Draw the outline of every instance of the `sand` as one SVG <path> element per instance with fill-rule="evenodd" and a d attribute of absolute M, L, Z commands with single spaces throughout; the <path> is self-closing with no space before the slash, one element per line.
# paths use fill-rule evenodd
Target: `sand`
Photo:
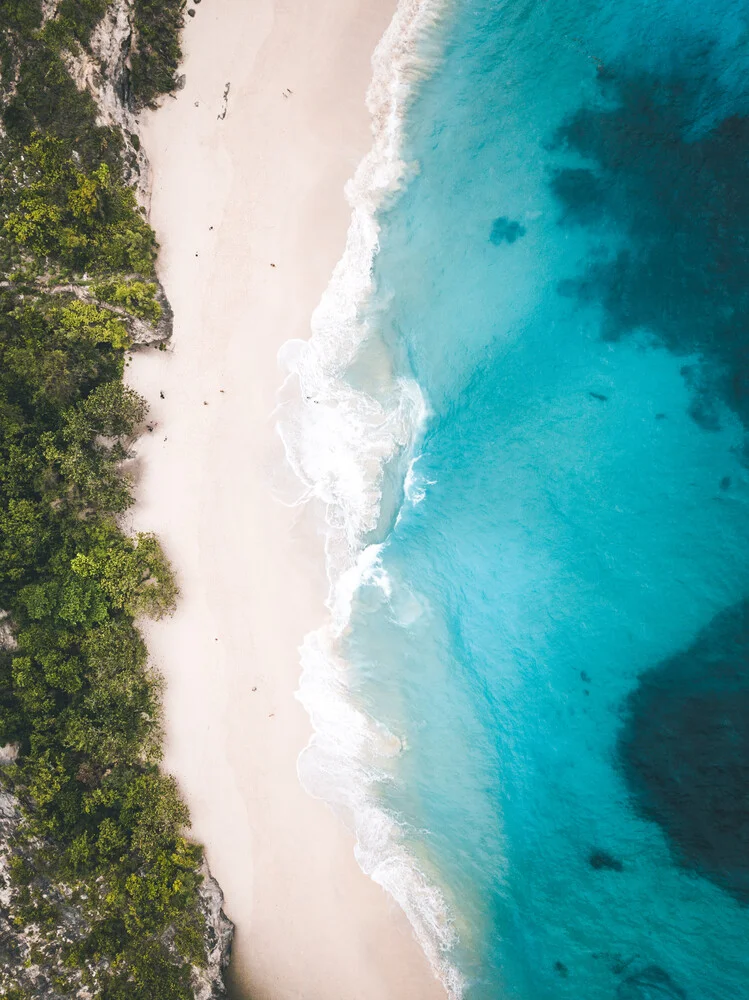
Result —
<path fill-rule="evenodd" d="M 300 671 L 298 648 L 305 633 L 321 624 L 326 614 L 322 543 L 308 513 L 279 504 L 272 488 L 283 462 L 271 415 L 281 377 L 275 357 L 287 338 L 309 336 L 309 318 L 343 249 L 349 214 L 342 187 L 371 143 L 364 100 L 373 48 L 393 13 L 394 0 L 203 0 L 185 26 L 185 88 L 144 119 L 144 142 L 153 173 L 151 220 L 161 244 L 159 271 L 175 313 L 174 337 L 168 351 L 146 350 L 135 355 L 127 378 L 150 402 L 152 430 L 138 444 L 136 505 L 131 525 L 158 533 L 176 571 L 182 594 L 175 617 L 147 627 L 152 660 L 165 676 L 166 767 L 176 775 L 191 810 L 194 836 L 206 845 L 209 865 L 225 891 L 227 913 L 237 926 L 232 974 L 237 997 L 318 1000 L 423 1000 L 445 997 L 398 906 L 355 865 L 352 837 L 325 804 L 308 796 L 298 782 L 295 760 L 311 734 L 307 716 L 294 697 Z"/>

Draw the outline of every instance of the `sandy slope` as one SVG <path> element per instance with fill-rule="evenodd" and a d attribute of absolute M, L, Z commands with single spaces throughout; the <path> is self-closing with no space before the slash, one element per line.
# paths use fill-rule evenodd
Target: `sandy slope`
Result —
<path fill-rule="evenodd" d="M 167 766 L 177 775 L 192 812 L 195 835 L 207 845 L 208 859 L 227 896 L 227 912 L 237 925 L 234 966 L 239 995 L 310 1000 L 418 1000 L 443 996 L 399 908 L 355 866 L 352 838 L 323 804 L 308 797 L 297 782 L 296 757 L 310 735 L 307 717 L 293 697 L 299 674 L 297 648 L 305 632 L 322 622 L 325 587 L 321 542 L 301 515 L 274 501 L 270 486 L 282 460 L 270 417 L 279 380 L 276 352 L 286 338 L 308 336 L 309 319 L 344 244 L 348 215 L 342 186 L 370 144 L 364 100 L 373 49 L 394 9 L 391 0 L 203 0 L 186 26 L 186 87 L 145 122 L 145 141 L 153 172 L 152 222 L 162 243 L 161 274 L 175 313 L 175 333 L 169 352 L 148 351 L 134 357 L 128 378 L 151 402 L 153 431 L 139 443 L 139 485 L 133 526 L 158 532 L 179 576 L 183 596 L 174 619 L 149 627 L 148 641 L 155 661 L 166 677 Z"/>

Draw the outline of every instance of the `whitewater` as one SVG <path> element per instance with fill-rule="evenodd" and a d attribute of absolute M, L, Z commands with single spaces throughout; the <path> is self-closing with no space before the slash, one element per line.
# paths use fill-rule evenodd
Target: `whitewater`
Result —
<path fill-rule="evenodd" d="M 345 249 L 311 321 L 311 339 L 287 342 L 279 353 L 279 364 L 286 376 L 277 413 L 277 428 L 288 462 L 305 488 L 294 504 L 319 500 L 325 509 L 329 623 L 307 636 L 300 651 L 302 671 L 298 697 L 310 716 L 315 734 L 298 761 L 299 777 L 306 789 L 335 807 L 356 834 L 355 854 L 362 870 L 391 894 L 405 911 L 424 950 L 451 997 L 462 996 L 462 976 L 446 959 L 455 940 L 452 923 L 442 891 L 430 882 L 404 843 L 398 821 L 380 805 L 371 787 L 384 777 L 379 762 L 401 752 L 400 740 L 353 704 L 347 681 L 348 665 L 339 652 L 339 641 L 349 622 L 353 595 L 364 582 L 376 581 L 387 595 L 388 581 L 378 562 L 380 546 L 369 539 L 392 510 L 383 512 L 387 476 L 393 493 L 389 503 L 413 502 L 406 484 L 429 408 L 417 381 L 396 371 L 386 345 L 378 341 L 376 319 L 366 314 L 374 293 L 373 263 L 379 248 L 379 214 L 407 184 L 412 167 L 401 158 L 406 118 L 419 84 L 435 70 L 439 56 L 438 32 L 443 28 L 448 0 L 402 0 L 391 23 L 372 56 L 373 78 L 365 100 L 372 121 L 373 145 L 344 191 L 352 212 Z M 366 388 L 352 386 L 351 369 L 365 341 L 372 352 Z"/>

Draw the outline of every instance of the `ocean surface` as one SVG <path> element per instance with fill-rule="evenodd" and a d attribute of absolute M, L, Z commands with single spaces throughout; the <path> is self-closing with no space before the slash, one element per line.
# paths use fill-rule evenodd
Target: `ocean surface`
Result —
<path fill-rule="evenodd" d="M 287 345 L 288 389 L 279 424 L 293 465 L 327 522 L 331 620 L 305 642 L 300 693 L 318 731 L 299 768 L 306 786 L 330 800 L 357 832 L 359 862 L 399 899 L 452 996 L 480 1000 L 736 1000 L 749 997 L 749 236 L 749 7 L 733 0 L 456 0 L 438 5 L 405 0 L 374 61 L 375 147 L 348 189 L 354 215 L 346 253 L 316 314 L 310 343 Z"/>

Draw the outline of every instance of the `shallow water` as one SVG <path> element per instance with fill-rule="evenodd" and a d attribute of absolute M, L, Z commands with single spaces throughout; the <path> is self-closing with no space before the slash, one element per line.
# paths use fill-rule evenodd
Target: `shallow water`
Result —
<path fill-rule="evenodd" d="M 369 321 L 401 374 L 416 378 L 430 410 L 402 496 L 403 460 L 390 463 L 393 500 L 368 538 L 379 561 L 355 593 L 350 624 L 341 644 L 354 703 L 399 741 L 400 752 L 377 760 L 376 797 L 397 820 L 416 864 L 443 892 L 456 934 L 448 959 L 461 971 L 468 1000 L 749 998 L 749 612 L 749 479 L 746 466 L 749 288 L 749 25 L 745 6 L 730 2 L 518 0 L 456 0 L 440 28 L 441 61 L 409 110 L 403 156 L 412 166 L 405 189 L 382 214 Z M 382 379 L 365 345 L 349 379 L 376 396 Z"/>

